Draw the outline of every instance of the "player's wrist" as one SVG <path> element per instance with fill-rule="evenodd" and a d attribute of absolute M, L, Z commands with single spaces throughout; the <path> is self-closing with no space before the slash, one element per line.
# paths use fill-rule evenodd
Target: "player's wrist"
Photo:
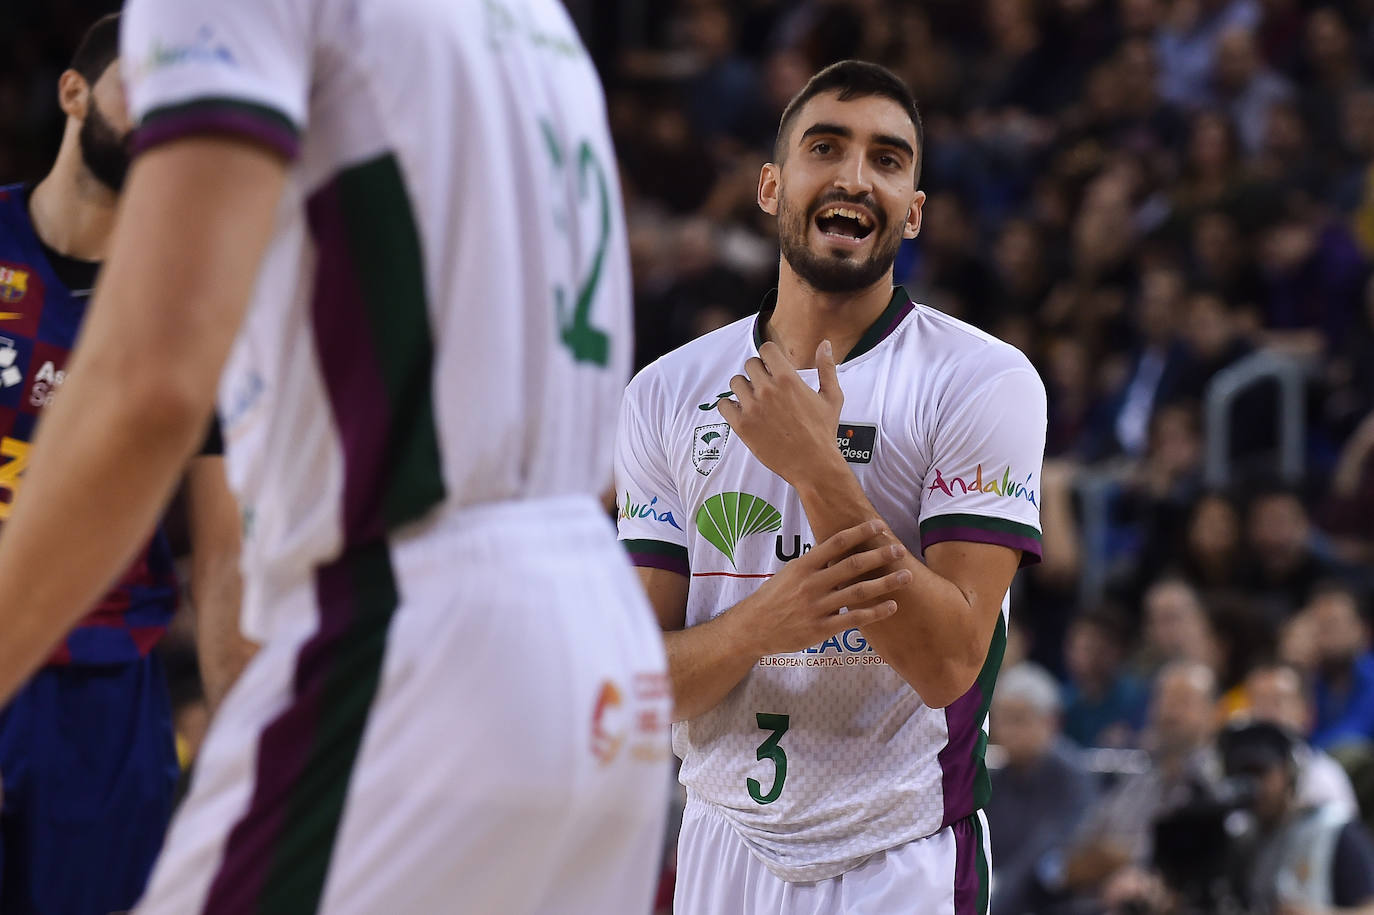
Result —
<path fill-rule="evenodd" d="M 806 506 L 818 499 L 832 499 L 839 493 L 845 493 L 849 488 L 858 489 L 859 498 L 865 499 L 855 477 L 838 448 L 833 446 L 815 454 L 812 458 L 801 464 L 799 470 L 791 477 L 785 477 Z"/>
<path fill-rule="evenodd" d="M 732 655 L 742 662 L 754 663 L 771 652 L 765 641 L 767 630 L 761 623 L 760 605 L 755 594 L 737 603 L 718 618 L 723 630 L 723 635 Z"/>

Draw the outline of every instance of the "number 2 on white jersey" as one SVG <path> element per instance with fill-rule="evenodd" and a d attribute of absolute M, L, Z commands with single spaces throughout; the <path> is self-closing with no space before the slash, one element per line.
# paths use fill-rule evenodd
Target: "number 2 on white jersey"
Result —
<path fill-rule="evenodd" d="M 594 178 L 597 192 L 595 204 L 599 209 L 598 234 L 595 250 L 585 276 L 574 278 L 575 289 L 572 295 L 562 283 L 555 284 L 553 292 L 561 343 L 569 349 L 575 361 L 605 367 L 609 361 L 609 334 L 591 324 L 591 308 L 598 288 L 611 230 L 610 195 L 605 171 L 590 143 L 585 139 L 576 145 L 576 162 L 568 162 L 561 144 L 549 122 L 541 117 L 539 122 L 556 175 L 568 190 L 566 210 L 555 212 L 555 223 L 561 234 L 570 235 L 578 208 L 589 200 L 589 179 Z"/>

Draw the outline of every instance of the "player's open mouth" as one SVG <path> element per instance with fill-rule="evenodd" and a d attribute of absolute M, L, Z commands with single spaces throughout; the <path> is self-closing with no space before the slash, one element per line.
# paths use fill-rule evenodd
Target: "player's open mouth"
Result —
<path fill-rule="evenodd" d="M 851 207 L 835 205 L 822 209 L 815 218 L 815 223 L 822 233 L 831 238 L 849 241 L 861 241 L 872 232 L 874 224 L 872 217 L 864 211 Z"/>

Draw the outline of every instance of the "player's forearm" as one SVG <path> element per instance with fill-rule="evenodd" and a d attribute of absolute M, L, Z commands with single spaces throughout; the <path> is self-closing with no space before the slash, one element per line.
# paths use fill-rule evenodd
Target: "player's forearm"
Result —
<path fill-rule="evenodd" d="M 914 688 L 928 707 L 941 708 L 957 700 L 972 686 L 985 659 L 987 644 L 969 601 L 956 585 L 933 571 L 908 551 L 892 564 L 891 569 L 906 568 L 912 573 L 910 584 L 886 596 L 898 604 L 896 613 L 862 630 L 879 655 Z M 882 520 L 847 466 L 842 463 L 829 472 L 795 484 L 817 543 L 842 530 L 875 518 Z M 886 523 L 883 530 L 868 544 L 869 548 L 899 542 Z"/>
<path fill-rule="evenodd" d="M 12 513 L 0 535 L 0 579 L 6 598 L 0 608 L 0 626 L 6 634 L 0 641 L 0 706 L 5 703 L 132 559 L 153 528 L 183 466 L 200 439 L 209 410 L 171 387 L 177 380 L 159 376 L 156 361 L 136 370 L 124 353 L 79 351 L 60 395 L 45 412 Z"/>
<path fill-rule="evenodd" d="M 754 667 L 762 655 L 752 647 L 746 633 L 740 631 L 737 616 L 728 611 L 714 619 L 682 630 L 663 632 L 674 699 L 674 721 L 693 718 L 714 708 Z"/>
<path fill-rule="evenodd" d="M 258 649 L 257 645 L 243 637 L 240 627 L 241 577 L 234 557 L 218 556 L 194 562 L 192 574 L 192 600 L 196 613 L 196 646 L 203 687 L 210 712 L 214 713 L 225 695 Z"/>

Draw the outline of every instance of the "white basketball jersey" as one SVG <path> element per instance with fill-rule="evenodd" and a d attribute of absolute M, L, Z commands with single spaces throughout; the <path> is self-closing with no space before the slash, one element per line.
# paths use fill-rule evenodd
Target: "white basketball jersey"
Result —
<path fill-rule="evenodd" d="M 800 653 L 766 657 L 714 710 L 674 726 L 674 748 L 683 761 L 680 777 L 692 795 L 716 807 L 779 878 L 804 882 L 835 877 L 879 851 L 928 835 L 971 814 L 986 802 L 986 715 L 1006 639 L 1006 603 L 983 669 L 971 691 L 946 709 L 931 710 L 855 628 Z M 1021 550 L 1024 562 L 1039 559 L 1039 482 L 1046 430 L 1045 388 L 1026 358 L 1013 347 L 928 307 L 913 305 L 899 287 L 887 309 L 837 370 L 844 401 L 836 440 L 867 496 L 898 537 L 915 553 L 944 539 L 999 544 Z M 704 623 L 742 600 L 785 563 L 809 550 L 815 541 L 796 491 L 752 456 L 714 407 L 731 379 L 758 350 L 757 319 L 751 317 L 704 336 L 651 364 L 632 381 L 623 406 L 617 444 L 619 534 L 637 565 L 672 569 L 690 577 L 686 625 Z M 815 369 L 800 374 L 815 389 Z"/>
<path fill-rule="evenodd" d="M 562 3 L 542 0 L 130 0 L 123 25 L 122 58 L 140 150 L 187 134 L 234 134 L 274 147 L 290 159 L 289 179 L 252 307 L 223 377 L 220 395 L 231 483 L 245 511 L 245 628 L 261 639 L 271 627 L 261 607 L 343 549 L 444 511 L 470 504 L 604 491 L 611 478 L 611 433 L 631 358 L 631 289 L 617 171 L 598 77 Z"/>

